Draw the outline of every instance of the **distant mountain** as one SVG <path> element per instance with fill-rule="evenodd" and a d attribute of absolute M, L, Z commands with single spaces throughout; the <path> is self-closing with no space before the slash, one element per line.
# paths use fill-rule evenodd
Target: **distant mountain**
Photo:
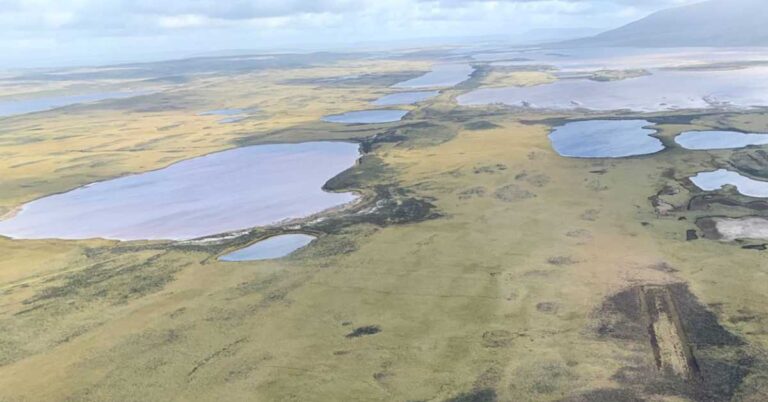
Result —
<path fill-rule="evenodd" d="M 519 40 L 513 40 L 513 42 L 518 42 L 524 44 L 546 43 L 556 41 L 562 41 L 577 38 L 581 38 L 598 34 L 602 31 L 602 29 L 596 28 L 583 27 L 581 28 L 541 28 L 529 30 L 518 36 Z"/>
<path fill-rule="evenodd" d="M 710 0 L 699 3 L 660 11 L 628 25 L 587 38 L 564 42 L 570 46 L 620 46 L 639 47 L 734 46 L 768 46 L 768 0 Z"/>

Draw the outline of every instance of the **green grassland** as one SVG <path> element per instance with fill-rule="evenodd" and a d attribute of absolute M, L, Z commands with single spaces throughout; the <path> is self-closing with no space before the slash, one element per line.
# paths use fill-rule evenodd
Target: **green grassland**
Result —
<path fill-rule="evenodd" d="M 197 78 L 179 87 L 136 101 L 117 101 L 106 107 L 80 107 L 6 119 L 0 134 L 0 204 L 6 212 L 31 199 L 119 175 L 159 168 L 172 162 L 236 146 L 312 140 L 356 140 L 363 145 L 362 163 L 329 182 L 328 190 L 356 190 L 365 195 L 364 203 L 282 227 L 256 228 L 240 238 L 204 243 L 0 240 L 0 401 L 252 400 L 259 401 L 679 401 L 729 400 L 758 401 L 768 399 L 768 306 L 768 254 L 731 243 L 686 238 L 700 217 L 756 215 L 764 211 L 710 202 L 704 209 L 690 210 L 687 203 L 700 194 L 685 178 L 699 171 L 728 165 L 739 151 L 693 152 L 674 147 L 673 135 L 692 128 L 768 129 L 768 117 L 761 113 L 643 116 L 661 124 L 659 136 L 670 148 L 660 154 L 616 160 L 565 159 L 554 153 L 547 138 L 551 126 L 566 119 L 622 116 L 537 113 L 503 108 L 459 108 L 452 99 L 471 85 L 533 85 L 553 77 L 535 72 L 485 74 L 424 104 L 407 107 L 411 112 L 404 121 L 387 125 L 345 126 L 318 122 L 321 115 L 365 108 L 393 82 L 428 68 L 428 59 L 384 62 L 363 61 Z M 668 287 L 677 301 L 687 337 L 702 373 L 691 380 L 655 369 L 653 347 L 619 306 L 625 291 L 645 286 Z M 283 260 L 224 264 L 215 257 L 272 234 L 294 231 L 317 233 L 318 241 Z M 258 109 L 253 118 L 236 125 L 217 125 L 212 117 L 196 113 L 221 106 Z M 317 78 L 350 75 L 352 71 L 371 75 L 370 79 L 330 86 Z M 739 200 L 732 192 L 723 191 L 723 198 Z"/>

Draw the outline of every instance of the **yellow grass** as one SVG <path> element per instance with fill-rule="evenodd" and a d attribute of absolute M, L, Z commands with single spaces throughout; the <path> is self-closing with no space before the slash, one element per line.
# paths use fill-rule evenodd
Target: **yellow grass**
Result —
<path fill-rule="evenodd" d="M 20 241 L 0 240 L 4 257 L 0 265 L 0 400 L 167 400 L 352 401 L 443 400 L 477 388 L 493 388 L 503 401 L 554 401 L 581 391 L 619 386 L 614 376 L 628 362 L 652 362 L 653 356 L 622 343 L 598 339 L 591 330 L 593 314 L 606 297 L 629 286 L 687 281 L 703 303 L 721 305 L 720 322 L 758 348 L 768 347 L 762 322 L 728 322 L 742 310 L 767 315 L 768 270 L 765 255 L 710 241 L 685 242 L 684 233 L 693 223 L 657 216 L 647 199 L 669 182 L 662 174 L 672 167 L 681 177 L 711 164 L 711 156 L 674 150 L 654 156 L 608 161 L 565 159 L 554 153 L 547 138 L 549 126 L 520 124 L 518 116 L 488 117 L 499 128 L 473 131 L 443 120 L 459 135 L 437 146 L 383 146 L 375 152 L 394 172 L 398 185 L 419 197 L 432 200 L 443 218 L 382 228 L 359 224 L 320 239 L 324 244 L 354 244 L 353 252 L 324 256 L 305 254 L 279 261 L 220 263 L 204 250 L 185 250 L 161 244 L 149 249 L 110 242 Z M 350 136 L 345 128 L 317 123 L 322 115 L 369 107 L 367 102 L 386 92 L 382 88 L 287 85 L 285 79 L 424 68 L 424 63 L 375 62 L 301 70 L 264 72 L 230 78 L 207 78 L 194 83 L 181 98 L 198 102 L 185 110 L 129 115 L 106 111 L 12 119 L 11 137 L 44 136 L 42 141 L 13 146 L 3 136 L 1 171 L 11 172 L 0 201 L 8 210 L 21 202 L 98 179 L 157 168 L 175 161 L 233 146 L 233 140 L 257 134 L 256 139 L 292 141 Z M 232 125 L 216 125 L 216 117 L 196 115 L 206 109 L 259 107 L 269 118 Z M 509 85 L 541 82 L 546 78 L 537 73 L 493 80 Z M 356 327 L 378 325 L 382 332 L 358 338 L 346 338 Z M 669 274 L 652 268 L 663 261 L 679 271 Z M 267 137 L 274 130 L 298 126 L 304 129 Z M 434 101 L 439 108 L 448 108 L 450 93 Z M 82 155 L 107 164 L 83 165 Z M 15 182 L 45 181 L 23 189 Z M 667 126 L 664 136 L 686 126 Z M 177 123 L 181 125 L 161 132 L 156 128 Z"/>

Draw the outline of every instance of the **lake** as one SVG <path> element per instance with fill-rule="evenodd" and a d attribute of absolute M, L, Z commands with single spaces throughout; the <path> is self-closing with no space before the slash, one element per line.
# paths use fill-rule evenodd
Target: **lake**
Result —
<path fill-rule="evenodd" d="M 701 71 L 659 70 L 651 71 L 651 75 L 616 81 L 600 82 L 587 79 L 562 79 L 551 83 L 527 87 L 481 88 L 458 97 L 458 104 L 468 106 L 475 105 L 504 104 L 512 106 L 554 110 L 583 109 L 604 111 L 619 110 L 630 110 L 644 112 L 651 112 L 687 109 L 746 109 L 768 105 L 768 67 L 763 66 L 736 70 L 713 70 Z"/>
<path fill-rule="evenodd" d="M 624 47 L 596 47 L 598 48 L 538 49 L 521 49 L 513 52 L 479 53 L 473 55 L 473 59 L 490 63 L 495 66 L 520 66 L 539 65 L 550 66 L 565 73 L 604 70 L 677 68 L 697 66 L 703 64 L 741 62 L 761 62 L 768 61 L 768 55 L 763 48 L 631 48 Z"/>
<path fill-rule="evenodd" d="M 331 115 L 323 117 L 323 121 L 334 123 L 353 124 L 368 124 L 387 123 L 400 121 L 409 111 L 403 110 L 367 110 L 365 111 L 354 111 L 336 115 Z"/>
<path fill-rule="evenodd" d="M 736 187 L 739 193 L 746 196 L 758 198 L 764 198 L 768 197 L 768 182 L 751 179 L 736 172 L 723 169 L 711 172 L 703 172 L 689 178 L 696 186 L 705 191 L 713 191 L 718 190 L 727 185 L 731 185 Z"/>
<path fill-rule="evenodd" d="M 392 87 L 395 88 L 422 89 L 427 88 L 443 88 L 452 87 L 469 79 L 474 70 L 472 66 L 468 64 L 460 63 L 462 64 L 437 64 L 433 66 L 431 71 L 419 77 L 396 84 Z"/>
<path fill-rule="evenodd" d="M 553 130 L 549 137 L 553 147 L 561 156 L 580 158 L 615 158 L 651 154 L 664 150 L 664 146 L 660 140 L 649 135 L 657 133 L 654 129 L 645 128 L 654 124 L 644 120 L 591 120 L 568 123 Z"/>
<path fill-rule="evenodd" d="M 358 197 L 353 193 L 327 193 L 321 189 L 328 180 L 354 165 L 359 156 L 357 144 L 338 142 L 311 142 L 298 144 L 261 145 L 234 149 L 180 162 L 159 170 L 95 183 L 64 193 L 45 197 L 25 205 L 15 217 L 0 222 L 0 235 L 26 239 L 56 238 L 67 239 L 101 238 L 123 240 L 185 240 L 280 222 L 287 219 L 303 217 L 353 201 Z"/>
<path fill-rule="evenodd" d="M 374 105 L 381 106 L 387 106 L 402 105 L 415 104 L 435 97 L 439 95 L 439 91 L 420 91 L 416 92 L 403 92 L 386 95 L 373 102 Z"/>
<path fill-rule="evenodd" d="M 675 142 L 684 148 L 691 150 L 707 150 L 728 149 L 743 148 L 752 145 L 763 145 L 768 144 L 768 134 L 763 134 L 745 133 L 730 131 L 689 131 L 682 133 L 675 138 Z"/>
<path fill-rule="evenodd" d="M 263 240 L 245 248 L 230 253 L 219 258 L 219 260 L 229 262 L 252 261 L 264 260 L 282 258 L 307 245 L 317 238 L 316 237 L 302 234 L 287 234 L 273 237 Z"/>
<path fill-rule="evenodd" d="M 0 99 L 0 117 L 6 117 L 16 115 L 46 111 L 54 109 L 77 104 L 97 102 L 103 100 L 128 98 L 146 94 L 146 92 L 100 92 L 98 93 L 76 95 L 67 95 L 47 97 L 13 100 L 4 100 Z"/>

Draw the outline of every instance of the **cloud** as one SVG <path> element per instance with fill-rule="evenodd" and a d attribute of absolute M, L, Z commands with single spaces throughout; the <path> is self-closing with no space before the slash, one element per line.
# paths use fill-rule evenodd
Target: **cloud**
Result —
<path fill-rule="evenodd" d="M 364 1 L 346 0 L 292 0 L 270 1 L 236 0 L 225 1 L 215 0 L 158 1 L 154 0 L 139 0 L 135 1 L 122 1 L 124 10 L 132 13 L 167 16 L 171 15 L 199 15 L 214 19 L 237 20 L 260 18 L 279 17 L 311 13 L 344 13 L 354 9 L 365 3 Z"/>
<path fill-rule="evenodd" d="M 34 31 L 73 29 L 101 31 L 113 31 L 123 29 L 145 29 L 150 28 L 171 29 L 212 26 L 217 25 L 216 21 L 231 22 L 280 17 L 297 17 L 309 15 L 370 15 L 377 12 L 385 15 L 393 9 L 403 19 L 433 18 L 438 15 L 445 19 L 460 19 L 464 16 L 486 10 L 532 10 L 554 14 L 587 12 L 601 9 L 610 11 L 620 7 L 644 9 L 675 5 L 689 0 L 645 0 L 638 5 L 637 0 L 414 0 L 402 1 L 356 0 L 117 0 L 1 0 L 0 5 L 0 23 L 4 23 L 0 31 L 19 29 Z"/>
<path fill-rule="evenodd" d="M 401 40 L 424 37 L 501 35 L 512 38 L 533 29 L 546 28 L 612 28 L 641 17 L 655 10 L 696 0 L 357 0 L 0 0 L 0 52 L 22 58 L 46 54 L 76 53 L 89 54 L 96 42 L 104 56 L 144 51 L 156 52 L 180 49 L 198 49 L 202 52 L 230 48 L 260 48 L 304 45 L 310 43 L 331 47 L 359 42 Z"/>

